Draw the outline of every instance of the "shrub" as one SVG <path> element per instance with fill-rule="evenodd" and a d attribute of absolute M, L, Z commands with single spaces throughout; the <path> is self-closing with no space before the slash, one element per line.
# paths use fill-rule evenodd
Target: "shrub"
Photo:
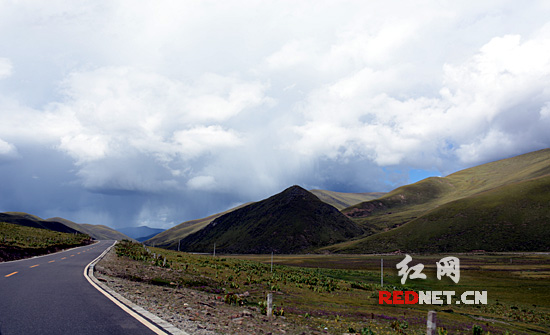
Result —
<path fill-rule="evenodd" d="M 481 326 L 475 325 L 472 327 L 473 335 L 482 335 L 483 333 L 483 328 Z"/>

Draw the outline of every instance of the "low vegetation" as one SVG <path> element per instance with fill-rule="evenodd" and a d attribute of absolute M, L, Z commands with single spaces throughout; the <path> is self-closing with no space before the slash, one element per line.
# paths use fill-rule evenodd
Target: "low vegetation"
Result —
<path fill-rule="evenodd" d="M 58 232 L 39 228 L 28 227 L 15 224 L 0 222 L 0 261 L 7 261 L 30 257 L 53 252 L 67 248 L 88 244 L 91 242 L 90 236 L 83 234 L 75 234 Z"/>
<path fill-rule="evenodd" d="M 286 320 L 314 332 L 340 334 L 349 332 L 363 334 L 424 334 L 426 330 L 426 316 L 428 310 L 437 310 L 440 333 L 457 334 L 472 334 L 475 329 L 482 334 L 519 334 L 542 333 L 550 331 L 550 293 L 547 289 L 550 284 L 550 256 L 533 254 L 525 255 L 461 255 L 461 279 L 459 285 L 449 281 L 436 279 L 435 262 L 444 256 L 413 256 L 415 261 L 424 263 L 427 280 L 409 280 L 402 286 L 394 265 L 403 259 L 403 255 L 385 256 L 384 287 L 380 286 L 380 256 L 312 255 L 275 256 L 273 268 L 268 255 L 226 256 L 197 255 L 155 248 L 147 248 L 139 244 L 126 241 L 117 245 L 116 254 L 133 262 L 120 271 L 118 275 L 127 279 L 167 287 L 166 294 L 172 294 L 170 290 L 185 288 L 207 292 L 230 304 L 256 309 L 258 313 L 265 312 L 264 304 L 266 293 L 272 292 L 274 297 L 275 313 Z M 454 290 L 459 294 L 468 290 L 487 290 L 489 303 L 485 305 L 378 305 L 378 290 Z"/>

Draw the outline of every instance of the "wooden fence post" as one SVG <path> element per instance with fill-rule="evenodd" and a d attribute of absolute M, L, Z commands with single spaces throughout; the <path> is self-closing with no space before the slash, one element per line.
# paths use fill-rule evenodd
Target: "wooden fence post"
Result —
<path fill-rule="evenodd" d="M 272 297 L 272 293 L 268 293 L 267 296 L 267 316 L 270 320 L 273 316 L 273 309 L 272 311 L 273 304 Z"/>
<path fill-rule="evenodd" d="M 437 333 L 436 330 L 436 312 L 434 311 L 430 311 L 428 312 L 427 329 L 427 335 L 434 335 Z"/>

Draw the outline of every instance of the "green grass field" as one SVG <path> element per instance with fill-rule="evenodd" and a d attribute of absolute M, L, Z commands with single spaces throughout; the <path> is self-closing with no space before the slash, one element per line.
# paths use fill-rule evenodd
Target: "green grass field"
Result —
<path fill-rule="evenodd" d="M 381 305 L 372 299 L 356 304 L 367 310 L 375 310 L 381 314 L 393 317 L 402 314 L 405 320 L 415 317 L 404 317 L 411 314 L 425 317 L 427 310 L 436 310 L 442 326 L 455 333 L 463 332 L 477 324 L 494 334 L 508 331 L 512 333 L 546 333 L 550 331 L 550 268 L 550 254 L 532 254 L 496 253 L 494 254 L 455 254 L 461 261 L 461 278 L 458 284 L 445 277 L 438 281 L 436 274 L 436 262 L 449 255 L 414 255 L 411 264 L 422 263 L 425 267 L 423 272 L 428 276 L 426 280 L 416 279 L 407 281 L 404 289 L 416 291 L 456 291 L 457 296 L 465 291 L 488 291 L 488 304 L 471 306 L 459 305 L 428 306 L 424 305 L 408 305 L 404 307 Z M 386 289 L 391 291 L 395 287 L 401 288 L 400 278 L 397 273 L 396 264 L 404 259 L 404 255 L 386 255 L 382 256 L 358 255 L 291 255 L 274 257 L 274 263 L 316 269 L 321 273 L 340 279 L 378 285 L 380 284 L 381 259 L 384 258 L 384 281 Z M 245 255 L 237 258 L 253 260 L 265 263 L 270 263 L 270 255 Z M 333 269 L 345 270 L 337 277 Z M 337 298 L 332 305 L 338 306 L 339 302 Z"/>
<path fill-rule="evenodd" d="M 126 277 L 134 280 L 175 287 L 187 287 L 224 296 L 228 303 L 240 303 L 258 306 L 268 292 L 273 292 L 276 309 L 279 313 L 283 312 L 288 321 L 306 325 L 312 329 L 340 335 L 353 329 L 357 332 L 381 334 L 424 334 L 426 330 L 426 317 L 429 310 L 437 310 L 438 326 L 450 334 L 472 334 L 474 325 L 484 329 L 483 334 L 532 334 L 549 333 L 550 326 L 550 254 L 467 254 L 455 255 L 461 260 L 461 279 L 457 285 L 447 277 L 437 280 L 435 272 L 437 260 L 450 255 L 413 255 L 413 264 L 419 262 L 425 265 L 426 280 L 409 280 L 402 286 L 395 265 L 403 259 L 404 255 L 369 256 L 365 255 L 275 255 L 273 269 L 271 273 L 270 255 L 213 256 L 188 254 L 151 247 L 149 251 L 140 245 L 123 242 L 117 248 L 117 254 L 122 257 L 130 257 L 143 266 L 157 267 L 155 278 L 144 277 L 144 271 L 138 266 L 128 267 Z M 465 291 L 488 291 L 488 305 L 379 305 L 378 300 L 379 290 L 455 291 L 458 296 Z M 384 259 L 384 287 L 380 286 L 380 258 Z M 246 299 L 241 300 L 238 295 L 248 291 Z"/>

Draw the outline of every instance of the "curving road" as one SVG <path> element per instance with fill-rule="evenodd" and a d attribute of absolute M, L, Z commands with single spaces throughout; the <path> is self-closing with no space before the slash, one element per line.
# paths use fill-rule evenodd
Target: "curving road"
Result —
<path fill-rule="evenodd" d="M 115 241 L 102 241 L 93 245 L 73 249 L 45 256 L 0 264 L 0 335 L 27 334 L 83 334 L 155 334 L 151 330 L 125 312 L 90 285 L 83 275 L 84 268 Z"/>

